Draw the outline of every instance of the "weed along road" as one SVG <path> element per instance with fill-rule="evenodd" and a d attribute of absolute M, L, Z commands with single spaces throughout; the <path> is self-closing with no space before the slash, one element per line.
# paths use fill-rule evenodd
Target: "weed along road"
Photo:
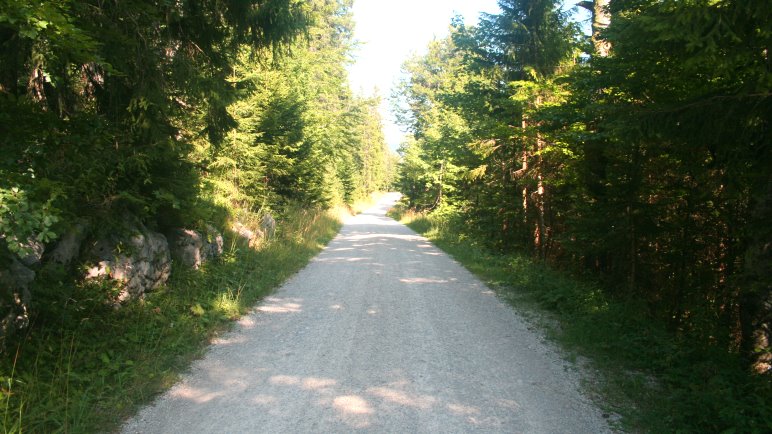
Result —
<path fill-rule="evenodd" d="M 339 234 L 316 259 L 239 322 L 237 329 L 215 341 L 206 355 L 194 364 L 182 381 L 124 425 L 124 433 L 369 432 L 440 432 L 602 433 L 610 431 L 601 413 L 579 390 L 578 373 L 513 311 L 460 265 L 411 230 L 384 215 L 398 197 L 392 193 L 368 211 L 350 219 Z"/>

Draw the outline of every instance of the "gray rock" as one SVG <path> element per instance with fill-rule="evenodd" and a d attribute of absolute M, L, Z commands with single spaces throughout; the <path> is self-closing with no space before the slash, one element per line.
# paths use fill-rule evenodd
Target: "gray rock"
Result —
<path fill-rule="evenodd" d="M 224 242 L 222 234 L 217 229 L 210 225 L 206 225 L 206 235 L 203 241 L 203 245 L 201 253 L 202 259 L 204 261 L 217 258 L 223 254 L 223 248 Z"/>
<path fill-rule="evenodd" d="M 109 277 L 112 264 L 112 262 L 104 260 L 98 262 L 96 266 L 90 267 L 86 270 L 86 278 L 90 279 L 102 277 Z"/>
<path fill-rule="evenodd" d="M 64 234 L 59 240 L 51 251 L 45 254 L 45 261 L 49 264 L 55 264 L 67 267 L 80 255 L 81 246 L 87 235 L 88 223 L 82 220 L 77 222 L 68 230 Z"/>
<path fill-rule="evenodd" d="M 35 273 L 14 257 L 10 257 L 10 260 L 0 266 L 0 338 L 4 337 L 12 331 L 26 327 L 29 321 L 27 308 L 31 300 L 31 294 L 28 287 L 35 277 Z"/>
<path fill-rule="evenodd" d="M 123 300 L 134 297 L 138 297 L 149 291 L 158 288 L 168 280 L 171 270 L 171 259 L 169 247 L 166 237 L 162 234 L 150 231 L 145 228 L 138 228 L 134 235 L 124 239 L 112 238 L 97 241 L 91 249 L 91 256 L 95 258 L 98 265 L 87 270 L 86 278 L 104 276 L 123 282 L 124 290 L 119 299 Z"/>
<path fill-rule="evenodd" d="M 236 222 L 233 226 L 233 230 L 239 240 L 245 243 L 250 246 L 254 246 L 259 239 L 263 235 L 260 232 L 251 230 L 251 229 L 239 222 Z"/>
<path fill-rule="evenodd" d="M 223 251 L 223 238 L 220 232 L 212 226 L 207 225 L 205 234 L 203 235 L 196 231 L 188 229 L 176 229 L 169 235 L 171 255 L 174 260 L 188 267 L 198 269 L 201 265 L 209 260 L 216 258 L 222 255 Z"/>
<path fill-rule="evenodd" d="M 266 213 L 262 218 L 260 223 L 260 227 L 264 235 L 268 238 L 273 238 L 275 234 L 276 225 L 276 221 L 270 213 Z"/>
<path fill-rule="evenodd" d="M 30 253 L 19 259 L 25 266 L 30 267 L 34 267 L 40 264 L 45 250 L 45 245 L 41 242 L 36 239 L 32 238 L 25 243 L 25 247 L 27 247 L 30 251 Z"/>
<path fill-rule="evenodd" d="M 198 269 L 204 260 L 202 253 L 202 248 L 204 244 L 201 234 L 193 230 L 185 229 L 176 229 L 169 236 L 171 256 L 176 261 L 188 267 Z"/>

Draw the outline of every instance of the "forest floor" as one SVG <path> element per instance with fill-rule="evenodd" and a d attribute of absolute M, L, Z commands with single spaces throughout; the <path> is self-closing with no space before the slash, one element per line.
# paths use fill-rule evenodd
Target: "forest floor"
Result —
<path fill-rule="evenodd" d="M 610 432 L 603 414 L 580 389 L 581 372 L 523 318 L 469 272 L 414 231 L 384 215 L 399 197 L 391 193 L 369 210 L 348 220 L 339 235 L 306 267 L 239 321 L 239 327 L 216 340 L 202 360 L 197 361 L 179 383 L 124 425 L 123 432 L 330 432 L 359 430 L 391 432 Z"/>

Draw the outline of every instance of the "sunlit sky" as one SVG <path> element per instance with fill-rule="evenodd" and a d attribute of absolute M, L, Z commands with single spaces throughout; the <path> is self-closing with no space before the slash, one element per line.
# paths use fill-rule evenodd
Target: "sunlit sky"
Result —
<path fill-rule="evenodd" d="M 368 96 L 376 93 L 382 97 L 381 110 L 386 140 L 392 150 L 396 150 L 402 141 L 405 133 L 396 125 L 390 111 L 388 98 L 393 84 L 398 80 L 403 62 L 415 54 L 425 54 L 428 43 L 434 38 L 441 38 L 447 35 L 451 18 L 458 14 L 462 15 L 466 24 L 476 24 L 481 12 L 498 13 L 497 0 L 355 0 L 353 10 L 355 25 L 355 38 L 360 44 L 354 55 L 355 62 L 348 68 L 351 87 L 354 92 Z M 564 8 L 577 2 L 568 0 L 563 2 Z"/>
<path fill-rule="evenodd" d="M 392 86 L 398 79 L 402 63 L 412 55 L 424 53 L 429 42 L 434 38 L 441 38 L 447 35 L 451 18 L 457 14 L 461 14 L 467 24 L 475 24 L 480 12 L 498 13 L 499 9 L 495 0 L 355 0 L 353 9 L 355 24 L 355 39 L 361 44 L 354 54 L 356 62 L 349 67 L 349 77 L 352 90 L 358 94 L 372 95 L 376 89 L 382 99 L 381 112 L 383 119 L 385 136 L 390 148 L 396 150 L 402 140 L 404 133 L 394 123 L 390 112 L 388 99 Z"/>

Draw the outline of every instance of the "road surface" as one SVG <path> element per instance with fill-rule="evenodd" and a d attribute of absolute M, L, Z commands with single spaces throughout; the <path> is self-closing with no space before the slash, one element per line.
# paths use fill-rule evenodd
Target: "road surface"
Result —
<path fill-rule="evenodd" d="M 610 431 L 601 413 L 579 390 L 578 374 L 537 332 L 529 331 L 525 321 L 486 286 L 424 238 L 384 215 L 398 196 L 391 193 L 371 210 L 350 219 L 337 237 L 310 264 L 244 317 L 234 331 L 215 341 L 204 358 L 196 362 L 180 382 L 122 427 L 124 433 L 387 432 L 415 432 L 600 433 Z"/>

